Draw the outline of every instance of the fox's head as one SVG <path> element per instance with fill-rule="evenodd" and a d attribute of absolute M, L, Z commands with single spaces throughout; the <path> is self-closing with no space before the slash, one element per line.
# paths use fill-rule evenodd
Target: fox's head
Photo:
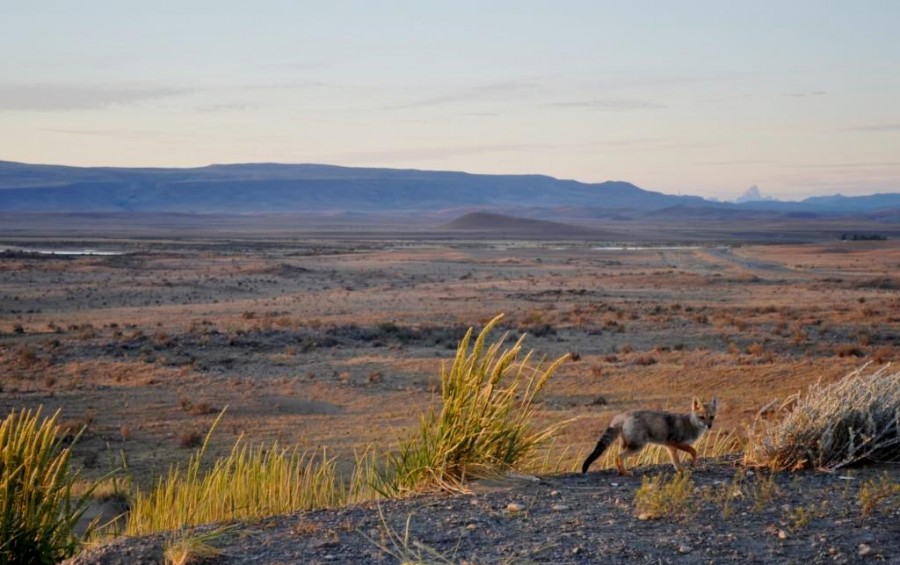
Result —
<path fill-rule="evenodd" d="M 698 397 L 694 397 L 692 404 L 692 412 L 700 423 L 702 423 L 707 429 L 711 429 L 716 415 L 717 405 L 717 399 L 714 397 L 708 404 L 703 404 Z"/>

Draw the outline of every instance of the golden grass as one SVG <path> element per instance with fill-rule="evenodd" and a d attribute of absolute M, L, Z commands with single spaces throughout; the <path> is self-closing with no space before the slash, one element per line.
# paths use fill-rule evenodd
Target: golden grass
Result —
<path fill-rule="evenodd" d="M 201 472 L 201 464 L 209 439 L 209 433 L 203 446 L 193 455 L 185 469 L 176 466 L 148 492 L 135 494 L 126 527 L 126 535 L 138 535 L 182 528 L 186 526 L 287 513 L 293 511 L 341 505 L 348 500 L 348 491 L 337 475 L 334 460 L 324 453 L 313 455 L 281 448 L 277 444 L 268 448 L 246 444 L 239 439 L 228 456 L 216 460 L 208 470 Z"/>
<path fill-rule="evenodd" d="M 696 503 L 694 496 L 695 485 L 690 472 L 682 471 L 670 476 L 663 474 L 656 475 L 652 477 L 646 476 L 642 479 L 642 483 L 635 493 L 633 502 L 636 514 L 639 519 L 688 519 L 696 510 Z"/>
<path fill-rule="evenodd" d="M 900 484 L 896 480 L 892 479 L 889 473 L 885 472 L 877 478 L 869 479 L 863 483 L 858 492 L 858 499 L 861 520 L 873 514 L 876 509 L 881 508 L 887 513 L 900 507 Z"/>
<path fill-rule="evenodd" d="M 33 412 L 29 410 L 13 411 L 0 423 L 0 563 L 54 563 L 75 553 L 80 543 L 74 533 L 75 525 L 86 510 L 90 487 L 79 497 L 72 492 L 77 477 L 70 469 L 71 446 L 64 448 L 57 432 L 58 412 L 49 418 L 41 418 L 41 408 Z"/>
<path fill-rule="evenodd" d="M 535 398 L 556 370 L 569 358 L 566 354 L 545 367 L 532 363 L 533 351 L 520 358 L 524 336 L 504 351 L 504 337 L 486 347 L 488 336 L 501 319 L 501 315 L 496 317 L 485 326 L 469 349 L 473 332 L 471 327 L 459 344 L 453 364 L 449 370 L 442 368 L 442 406 L 439 414 L 433 409 L 421 420 L 419 433 L 401 444 L 399 453 L 389 455 L 388 472 L 382 484 L 386 494 L 392 495 L 432 488 L 451 490 L 464 490 L 463 484 L 466 480 L 495 474 L 511 469 L 535 456 L 539 447 L 551 438 L 565 423 L 558 423 L 539 431 L 530 429 L 535 410 Z"/>
<path fill-rule="evenodd" d="M 166 542 L 163 553 L 166 565 L 189 565 L 208 561 L 219 557 L 224 553 L 212 544 L 223 534 L 222 528 L 201 534 L 191 532 L 181 533 Z"/>

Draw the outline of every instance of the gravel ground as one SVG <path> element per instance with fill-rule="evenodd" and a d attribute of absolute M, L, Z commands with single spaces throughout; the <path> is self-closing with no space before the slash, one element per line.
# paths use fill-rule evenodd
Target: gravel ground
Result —
<path fill-rule="evenodd" d="M 748 471 L 739 483 L 735 482 L 736 465 L 722 461 L 701 463 L 691 476 L 695 486 L 679 516 L 648 517 L 635 511 L 634 497 L 644 478 L 672 475 L 669 467 L 638 468 L 634 477 L 619 477 L 607 471 L 482 483 L 470 495 L 430 495 L 336 509 L 302 512 L 235 524 L 214 542 L 224 554 L 206 562 L 223 564 L 358 563 L 861 563 L 865 562 L 900 563 L 900 501 L 896 495 L 880 501 L 871 513 L 863 517 L 858 495 L 864 484 L 897 484 L 900 468 L 871 467 L 838 473 L 782 473 L 770 480 L 766 473 Z M 121 539 L 70 560 L 72 565 L 162 563 L 163 547 L 174 535 Z"/>

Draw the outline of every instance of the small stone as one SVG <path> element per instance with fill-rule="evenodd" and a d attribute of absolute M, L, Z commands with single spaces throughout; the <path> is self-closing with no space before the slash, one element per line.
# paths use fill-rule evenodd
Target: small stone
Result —
<path fill-rule="evenodd" d="M 681 554 L 685 554 L 689 553 L 694 550 L 691 546 L 684 544 L 683 544 L 678 547 L 678 552 Z"/>
<path fill-rule="evenodd" d="M 868 555 L 871 551 L 871 546 L 865 543 L 861 543 L 858 547 L 858 555 L 860 556 L 864 556 Z"/>
<path fill-rule="evenodd" d="M 566 505 L 560 504 L 556 504 L 551 507 L 553 509 L 552 510 L 561 512 L 562 511 L 566 511 L 570 509 L 570 507 Z"/>
<path fill-rule="evenodd" d="M 471 531 L 477 529 L 477 525 L 474 523 L 469 523 L 468 525 L 467 523 L 466 529 Z"/>
<path fill-rule="evenodd" d="M 637 516 L 638 520 L 646 521 L 647 520 L 651 519 L 651 514 L 647 513 L 642 513 Z"/>
<path fill-rule="evenodd" d="M 581 548 L 576 546 L 572 550 L 572 554 L 578 555 L 581 551 Z"/>
<path fill-rule="evenodd" d="M 782 540 L 787 539 L 788 536 L 785 530 L 781 529 L 779 529 L 777 534 L 778 538 Z"/>
<path fill-rule="evenodd" d="M 511 513 L 516 513 L 521 512 L 525 509 L 524 505 L 523 505 L 516 503 L 509 503 L 507 506 L 507 510 Z"/>
<path fill-rule="evenodd" d="M 550 496 L 554 497 L 559 495 L 559 491 L 557 490 L 553 490 L 550 492 Z"/>
<path fill-rule="evenodd" d="M 614 487 L 618 487 L 620 483 L 612 482 L 609 484 Z"/>

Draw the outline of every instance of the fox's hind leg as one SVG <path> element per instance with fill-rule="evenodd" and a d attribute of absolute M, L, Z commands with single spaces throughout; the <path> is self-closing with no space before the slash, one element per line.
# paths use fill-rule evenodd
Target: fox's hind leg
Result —
<path fill-rule="evenodd" d="M 616 466 L 620 475 L 625 476 L 630 476 L 633 474 L 625 469 L 624 463 L 624 459 L 639 452 L 643 446 L 633 447 L 634 446 L 623 445 L 623 446 L 616 458 Z"/>

